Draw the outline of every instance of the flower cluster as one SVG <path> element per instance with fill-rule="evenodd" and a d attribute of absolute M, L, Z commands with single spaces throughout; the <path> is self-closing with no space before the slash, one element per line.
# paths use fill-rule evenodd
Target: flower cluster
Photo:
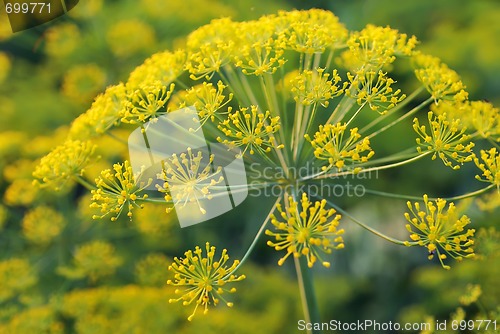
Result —
<path fill-rule="evenodd" d="M 459 75 L 445 64 L 441 63 L 437 58 L 420 54 L 416 54 L 416 58 L 415 62 L 418 67 L 415 70 L 415 74 L 417 78 L 429 92 L 436 103 L 442 99 L 447 100 L 464 101 L 468 96 L 465 90 L 465 86 L 460 79 Z M 418 65 L 423 64 L 423 66 L 418 66 Z"/>
<path fill-rule="evenodd" d="M 251 155 L 256 152 L 265 153 L 270 152 L 273 147 L 277 149 L 282 148 L 284 144 L 278 145 L 276 139 L 272 134 L 276 132 L 280 129 L 279 116 L 272 117 L 269 111 L 262 113 L 257 106 L 251 106 L 249 111 L 247 107 L 228 113 L 228 118 L 219 123 L 218 127 L 228 139 L 217 137 L 218 141 L 232 147 L 244 147 L 242 155 L 248 150 Z"/>
<path fill-rule="evenodd" d="M 424 195 L 424 208 L 421 208 L 420 203 L 416 202 L 413 204 L 410 202 L 406 203 L 411 213 L 405 213 L 406 220 L 411 223 L 406 225 L 407 230 L 411 233 L 410 238 L 420 246 L 425 246 L 429 252 L 429 259 L 432 259 L 436 253 L 441 264 L 446 269 L 451 268 L 442 261 L 447 259 L 447 254 L 458 261 L 474 256 L 473 243 L 474 229 L 467 229 L 465 232 L 465 227 L 470 223 L 470 219 L 466 215 L 462 215 L 459 219 L 454 203 L 450 203 L 445 211 L 447 201 L 443 199 L 438 199 L 435 201 L 430 201 L 427 195 Z"/>
<path fill-rule="evenodd" d="M 157 185 L 157 189 L 161 192 L 166 193 L 165 200 L 174 204 L 178 208 L 183 207 L 188 203 L 196 203 L 201 213 L 205 215 L 206 211 L 201 204 L 200 201 L 205 199 L 209 200 L 213 197 L 209 189 L 224 181 L 221 165 L 214 168 L 213 163 L 214 155 L 210 155 L 208 161 L 204 161 L 202 151 L 198 151 L 194 154 L 192 149 L 188 148 L 186 153 L 181 153 L 180 155 L 174 154 L 169 158 L 163 161 L 163 172 L 157 177 L 164 182 L 163 186 Z M 174 207 L 167 207 L 167 213 L 172 211 Z"/>
<path fill-rule="evenodd" d="M 329 100 L 342 94 L 347 84 L 345 81 L 342 87 L 338 84 L 342 80 L 335 69 L 330 80 L 330 73 L 324 73 L 325 69 L 317 68 L 314 72 L 310 70 L 305 70 L 294 79 L 293 78 L 291 91 L 296 101 L 306 106 L 319 103 L 326 108 L 329 104 Z"/>
<path fill-rule="evenodd" d="M 229 256 L 224 248 L 219 259 L 214 259 L 216 248 L 207 242 L 205 247 L 206 251 L 205 255 L 200 247 L 196 246 L 194 251 L 187 251 L 184 258 L 174 258 L 174 262 L 170 265 L 168 269 L 174 272 L 174 280 L 168 280 L 167 284 L 179 287 L 174 292 L 183 295 L 176 299 L 170 299 L 169 303 L 182 301 L 184 305 L 196 304 L 193 312 L 187 319 L 191 321 L 200 305 L 204 308 L 204 313 L 207 314 L 209 304 L 217 305 L 222 300 L 228 307 L 232 307 L 233 303 L 226 300 L 223 295 L 226 293 L 232 293 L 236 292 L 236 288 L 228 288 L 226 284 L 240 281 L 245 279 L 245 275 L 236 275 L 233 273 L 239 264 L 238 260 L 233 261 L 231 266 L 225 264 L 229 261 Z"/>
<path fill-rule="evenodd" d="M 500 155 L 496 148 L 494 147 L 487 151 L 481 150 L 480 154 L 482 162 L 476 157 L 474 158 L 474 162 L 483 173 L 481 176 L 477 175 L 476 179 L 494 184 L 500 190 Z"/>
<path fill-rule="evenodd" d="M 112 127 L 117 125 L 122 117 L 124 111 L 124 107 L 126 95 L 126 87 L 122 84 L 108 87 L 104 93 L 97 96 L 89 109 L 73 121 L 70 130 L 70 137 L 73 139 L 90 138 L 104 133 Z"/>
<path fill-rule="evenodd" d="M 102 215 L 94 215 L 93 219 L 102 218 L 110 214 L 115 214 L 110 220 L 115 221 L 124 209 L 128 210 L 127 217 L 132 218 L 132 208 L 142 206 L 136 201 L 148 199 L 148 194 L 139 194 L 152 183 L 152 180 L 142 181 L 140 175 L 134 175 L 130 162 L 126 161 L 122 164 L 114 164 L 113 171 L 109 169 L 102 171 L 100 177 L 95 179 L 97 189 L 92 190 L 92 202 L 91 207 L 95 208 L 99 208 Z"/>
<path fill-rule="evenodd" d="M 376 72 L 372 70 L 362 70 L 355 73 L 355 75 L 348 73 L 348 78 L 351 84 L 350 89 L 346 90 L 346 96 L 354 97 L 359 105 L 361 105 L 367 102 L 371 110 L 379 111 L 382 115 L 390 109 L 394 107 L 398 103 L 405 99 L 406 95 L 401 93 L 401 89 L 394 90 L 391 86 L 396 82 L 392 79 L 387 77 L 387 73 L 380 71 Z"/>
<path fill-rule="evenodd" d="M 121 121 L 127 123 L 136 124 L 158 119 L 157 117 L 167 112 L 166 105 L 174 89 L 175 85 L 171 83 L 168 88 L 160 81 L 155 81 L 150 83 L 141 85 L 135 89 L 131 89 L 127 94 L 127 101 L 125 104 L 124 112 Z"/>
<path fill-rule="evenodd" d="M 413 128 L 421 138 L 415 139 L 418 145 L 417 149 L 419 153 L 422 152 L 422 147 L 434 153 L 432 157 L 433 160 L 439 156 L 446 166 L 456 169 L 460 168 L 460 165 L 453 165 L 449 158 L 461 164 L 472 161 L 473 157 L 472 149 L 475 144 L 470 141 L 470 136 L 465 134 L 466 128 L 459 119 L 448 120 L 446 113 L 441 114 L 436 116 L 431 110 L 428 114 L 428 120 L 430 128 L 430 136 L 427 132 L 426 125 L 420 125 L 418 118 L 415 118 Z"/>
<path fill-rule="evenodd" d="M 275 241 L 268 241 L 267 244 L 278 251 L 285 250 L 286 254 L 277 262 L 281 266 L 287 258 L 292 255 L 297 258 L 301 256 L 305 256 L 309 267 L 312 267 L 318 259 L 325 267 L 329 267 L 330 263 L 322 258 L 320 252 L 330 254 L 333 249 L 342 249 L 344 245 L 342 236 L 344 229 L 338 229 L 339 221 L 341 217 L 334 209 L 326 209 L 326 200 L 318 201 L 312 203 L 308 198 L 307 194 L 303 193 L 300 204 L 293 199 L 293 197 L 289 197 L 284 209 L 281 205 L 276 206 L 280 214 L 280 218 L 277 218 L 273 213 L 271 216 L 271 222 L 277 231 L 266 230 L 266 234 L 275 238 Z M 285 221 L 280 221 L 281 217 Z"/>
<path fill-rule="evenodd" d="M 389 27 L 369 25 L 359 31 L 348 31 L 331 12 L 315 9 L 304 11 L 283 11 L 246 22 L 236 22 L 228 18 L 217 19 L 191 33 L 186 39 L 184 50 L 157 52 L 132 71 L 127 81 L 110 87 L 94 101 L 90 109 L 72 123 L 68 141 L 42 159 L 34 174 L 39 183 L 58 189 L 71 177 L 91 189 L 93 206 L 101 211 L 95 218 L 110 216 L 114 222 L 124 211 L 132 219 L 132 209 L 150 203 L 163 204 L 168 214 L 175 208 L 201 218 L 214 217 L 203 201 L 214 200 L 220 192 L 231 190 L 231 175 L 219 165 L 219 152 L 211 144 L 206 147 L 187 147 L 185 138 L 169 138 L 184 146 L 173 154 L 167 153 L 155 165 L 156 180 L 145 180 L 145 172 L 134 175 L 132 167 L 137 161 L 119 163 L 101 173 L 94 186 L 85 180 L 82 170 L 93 160 L 94 146 L 85 140 L 113 131 L 110 136 L 121 141 L 118 128 L 140 128 L 145 145 L 150 150 L 147 130 L 162 131 L 154 123 L 186 107 L 198 113 L 188 117 L 200 127 L 185 129 L 184 135 L 196 133 L 236 151 L 244 168 L 253 170 L 251 188 L 243 185 L 245 191 L 279 189 L 279 195 L 243 260 L 247 259 L 263 231 L 274 239 L 267 243 L 276 250 L 285 252 L 278 265 L 292 254 L 302 275 L 318 261 L 327 267 L 331 264 L 323 255 L 344 247 L 339 214 L 378 236 L 397 244 L 426 247 L 432 256 L 437 255 L 443 266 L 447 256 L 459 260 L 473 255 L 473 229 L 465 230 L 470 221 L 466 214 L 458 218 L 455 206 L 442 199 L 431 201 L 426 195 L 420 203 L 408 203 L 409 212 L 405 214 L 411 243 L 394 239 L 361 222 L 341 207 L 346 204 L 336 196 L 329 203 L 323 193 L 312 196 L 311 187 L 323 182 L 327 185 L 342 185 L 333 180 L 341 176 L 352 177 L 406 166 L 428 155 L 455 170 L 467 162 L 474 161 L 483 174 L 476 178 L 491 184 L 457 198 L 476 196 L 500 185 L 499 156 L 496 148 L 489 149 L 500 137 L 498 110 L 485 101 L 468 101 L 468 94 L 458 74 L 438 59 L 417 51 L 417 40 Z M 196 304 L 192 317 L 200 305 L 206 309 L 224 300 L 225 284 L 241 280 L 245 276 L 237 276 L 238 260 L 228 267 L 226 250 L 218 262 L 214 259 L 215 248 L 207 243 L 205 256 L 201 248 L 186 252 L 184 258 L 176 258 L 169 269 L 175 273 L 169 284 L 178 287 L 175 292 L 184 305 Z M 163 256 L 151 256 L 138 263 L 138 279 L 144 284 L 158 284 Z M 145 26 L 138 27 L 148 37 L 131 45 L 112 44 L 113 52 L 121 57 L 147 49 L 153 37 Z M 144 224 L 144 215 L 136 228 L 148 235 L 171 232 L 170 220 Z M 413 127 L 418 136 L 416 141 L 399 135 Z M 261 177 L 269 168 L 283 170 L 281 176 Z M 407 197 L 371 189 L 371 193 L 389 197 Z M 82 269 L 75 274 L 96 277 L 92 270 Z M 112 29 L 109 34 L 121 39 L 123 34 Z M 426 111 L 428 120 L 424 126 L 419 118 Z M 394 71 L 408 69 L 413 66 L 409 76 Z M 414 82 L 396 82 L 395 78 L 410 78 Z M 483 148 L 480 158 L 476 157 L 475 147 Z M 265 230 L 269 220 L 275 229 Z M 154 210 L 151 217 L 158 217 L 160 210 Z"/>
<path fill-rule="evenodd" d="M 204 82 L 200 85 L 195 86 L 188 90 L 179 98 L 182 101 L 178 107 L 183 107 L 194 106 L 198 113 L 201 125 L 203 125 L 209 120 L 213 122 L 215 121 L 215 117 L 225 112 L 222 111 L 227 104 L 233 99 L 233 93 L 230 93 L 226 96 L 224 92 L 226 90 L 227 86 L 222 83 L 222 81 L 218 81 L 216 87 L 211 83 Z"/>
<path fill-rule="evenodd" d="M 83 174 L 85 168 L 96 158 L 93 156 L 96 146 L 89 141 L 69 140 L 57 147 L 47 155 L 43 157 L 33 173 L 37 183 L 45 187 L 49 187 L 58 190 L 62 188 L 70 178 Z"/>
<path fill-rule="evenodd" d="M 347 128 L 346 124 L 338 123 L 334 125 L 330 124 L 320 125 L 319 131 L 314 134 L 313 140 L 307 134 L 305 137 L 311 144 L 314 149 L 314 154 L 317 159 L 327 161 L 328 165 L 322 167 L 323 170 L 327 170 L 333 167 L 340 169 L 354 166 L 361 163 L 367 162 L 375 153 L 370 147 L 370 143 L 369 138 L 365 137 L 361 139 L 362 136 L 358 133 L 358 128 L 350 128 L 349 134 L 345 134 Z M 356 167 L 355 170 L 359 171 L 361 167 Z"/>

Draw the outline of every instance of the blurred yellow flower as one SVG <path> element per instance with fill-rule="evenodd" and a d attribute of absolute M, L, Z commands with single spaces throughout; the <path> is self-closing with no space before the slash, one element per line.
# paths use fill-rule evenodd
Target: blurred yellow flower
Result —
<path fill-rule="evenodd" d="M 144 52 L 149 50 L 156 44 L 155 32 L 153 28 L 145 22 L 135 19 L 119 21 L 109 29 L 106 35 L 106 39 L 112 52 L 118 57 L 127 57 L 140 52 Z"/>
<path fill-rule="evenodd" d="M 33 187 L 33 180 L 29 179 L 21 179 L 23 178 L 15 180 L 9 185 L 5 191 L 4 196 L 4 200 L 5 204 L 12 206 L 17 206 L 19 205 L 24 206 L 28 206 L 32 204 L 36 200 L 40 197 L 41 191 L 38 187 Z"/>
<path fill-rule="evenodd" d="M 27 260 L 18 258 L 11 258 L 11 259 L 0 261 L 0 303 L 14 297 L 18 294 L 23 292 L 35 285 L 37 282 L 37 277 L 34 269 Z"/>
<path fill-rule="evenodd" d="M 84 104 L 89 102 L 93 99 L 95 95 L 102 91 L 106 83 L 106 73 L 101 68 L 94 64 L 89 64 L 85 65 L 79 65 L 72 68 L 65 74 L 62 84 L 62 94 L 73 101 Z"/>
<path fill-rule="evenodd" d="M 4 326 L 0 325 L 0 333 L 5 334 L 45 333 L 56 334 L 65 334 L 64 325 L 54 310 L 51 306 L 34 306 L 26 309 L 14 315 L 8 324 Z"/>
<path fill-rule="evenodd" d="M 482 292 L 481 286 L 478 284 L 468 284 L 466 288 L 466 293 L 459 298 L 460 303 L 465 306 L 468 306 L 478 301 L 479 297 L 481 296 Z"/>
<path fill-rule="evenodd" d="M 436 103 L 442 99 L 456 101 L 463 101 L 467 99 L 468 95 L 465 91 L 465 86 L 460 79 L 459 75 L 445 64 L 441 63 L 437 58 L 418 53 L 413 57 L 417 58 L 414 61 L 417 66 L 415 70 L 415 74 L 417 78 L 429 92 Z"/>
<path fill-rule="evenodd" d="M 66 224 L 64 217 L 60 213 L 49 207 L 45 206 L 39 206 L 33 209 L 32 209 L 26 213 L 22 221 L 22 227 L 24 236 L 32 243 L 38 245 L 45 246 L 52 242 L 61 232 L 64 228 Z"/>
<path fill-rule="evenodd" d="M 476 179 L 496 185 L 498 191 L 500 192 L 500 155 L 496 148 L 494 147 L 486 151 L 484 150 L 480 150 L 480 155 L 482 162 L 480 162 L 479 158 L 475 157 L 474 161 L 477 166 L 483 173 L 480 175 L 476 175 Z"/>
<path fill-rule="evenodd" d="M 73 258 L 73 266 L 71 267 L 62 266 L 57 268 L 57 272 L 61 275 L 66 277 L 69 279 L 75 279 L 88 278 L 91 282 L 95 282 L 100 279 L 113 275 L 118 267 L 123 263 L 123 258 L 116 254 L 115 248 L 109 243 L 104 241 L 94 240 L 80 246 L 75 250 Z"/>
<path fill-rule="evenodd" d="M 46 38 L 46 44 L 45 49 L 46 53 L 52 57 L 57 57 L 61 58 L 66 57 L 76 50 L 80 46 L 82 41 L 79 28 L 75 24 L 69 23 L 62 23 L 52 27 L 47 30 L 45 34 Z"/>

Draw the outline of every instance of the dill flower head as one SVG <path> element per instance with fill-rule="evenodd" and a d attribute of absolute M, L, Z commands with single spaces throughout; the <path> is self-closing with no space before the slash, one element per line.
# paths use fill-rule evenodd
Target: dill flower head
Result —
<path fill-rule="evenodd" d="M 358 164 L 366 162 L 376 153 L 370 148 L 369 138 L 364 138 L 360 140 L 361 136 L 358 132 L 358 128 L 351 128 L 348 137 L 345 133 L 348 125 L 339 123 L 334 125 L 330 124 L 320 125 L 319 131 L 314 134 L 313 140 L 307 134 L 305 137 L 311 144 L 314 149 L 314 155 L 317 159 L 327 161 L 328 165 L 322 167 L 323 171 L 335 167 L 338 169 L 347 168 L 354 168 L 354 170 L 359 171 L 361 167 L 354 167 Z"/>
<path fill-rule="evenodd" d="M 163 186 L 155 185 L 159 191 L 165 194 L 165 200 L 174 204 L 178 208 L 184 207 L 188 203 L 196 203 L 201 213 L 205 214 L 206 210 L 199 201 L 205 200 L 209 200 L 213 197 L 209 189 L 223 182 L 222 169 L 221 165 L 214 168 L 213 164 L 214 158 L 214 154 L 210 155 L 208 159 L 204 159 L 202 151 L 193 152 L 192 148 L 188 148 L 187 151 L 178 155 L 174 153 L 170 158 L 163 160 L 163 172 L 157 177 L 164 182 Z M 167 207 L 167 212 L 173 211 L 173 207 Z"/>
<path fill-rule="evenodd" d="M 213 122 L 215 121 L 215 117 L 220 114 L 225 113 L 224 108 L 233 98 L 233 93 L 225 93 L 228 87 L 219 80 L 216 86 L 213 84 L 208 82 L 204 82 L 200 85 L 195 86 L 185 92 L 180 99 L 182 101 L 178 108 L 182 108 L 190 106 L 194 106 L 198 113 L 201 125 L 203 125 L 209 120 Z"/>
<path fill-rule="evenodd" d="M 32 243 L 43 246 L 50 244 L 61 232 L 64 228 L 66 224 L 63 216 L 52 208 L 45 206 L 39 206 L 27 212 L 22 221 L 23 233 L 26 239 L 27 239 Z"/>
<path fill-rule="evenodd" d="M 266 243 L 277 251 L 286 250 L 286 254 L 277 262 L 280 266 L 292 253 L 294 257 L 306 256 L 309 267 L 312 267 L 318 259 L 325 267 L 330 267 L 330 262 L 323 260 L 320 252 L 330 254 L 333 249 L 340 249 L 344 248 L 343 239 L 341 235 L 344 233 L 344 229 L 338 229 L 339 221 L 341 217 L 334 209 L 326 209 L 326 200 L 318 201 L 312 203 L 308 198 L 307 194 L 303 193 L 300 203 L 300 205 L 290 196 L 284 210 L 280 203 L 277 208 L 281 216 L 277 218 L 273 213 L 271 216 L 271 222 L 277 231 L 266 230 L 266 234 L 275 238 L 275 241 L 269 241 Z"/>
<path fill-rule="evenodd" d="M 116 253 L 114 246 L 109 243 L 103 241 L 95 240 L 82 245 L 75 250 L 73 260 L 73 266 L 68 267 L 66 266 L 59 267 L 57 270 L 59 274 L 71 279 L 76 279 L 87 278 L 92 282 L 94 282 L 105 277 L 113 275 L 117 268 L 123 263 L 123 259 L 118 255 L 114 254 Z"/>
<path fill-rule="evenodd" d="M 226 65 L 230 63 L 232 54 L 235 48 L 234 35 L 234 29 L 236 29 L 236 23 L 227 18 L 212 20 L 210 24 L 199 28 L 188 36 L 186 44 L 189 51 L 185 68 L 190 74 L 191 80 L 206 79 L 211 79 L 213 75 Z"/>
<path fill-rule="evenodd" d="M 314 72 L 310 70 L 306 70 L 299 74 L 293 79 L 290 81 L 292 86 L 291 91 L 295 101 L 302 103 L 304 105 L 308 105 L 320 103 L 325 109 L 329 104 L 329 100 L 342 94 L 348 83 L 346 81 L 341 87 L 338 83 L 342 80 L 335 69 L 333 72 L 331 78 L 329 73 L 324 73 L 325 69 L 317 68 Z"/>
<path fill-rule="evenodd" d="M 471 124 L 473 128 L 477 130 L 480 135 L 484 138 L 492 138 L 498 141 L 500 138 L 500 110 L 494 107 L 491 103 L 483 101 L 470 101 L 470 110 L 463 115 Z"/>
<path fill-rule="evenodd" d="M 436 116 L 431 110 L 428 114 L 428 120 L 430 128 L 430 134 L 427 133 L 427 129 L 425 125 L 420 125 L 418 118 L 415 118 L 413 128 L 421 138 L 416 138 L 418 152 L 422 152 L 422 147 L 434 153 L 432 157 L 433 161 L 438 155 L 445 165 L 454 169 L 459 169 L 461 165 L 453 165 L 449 158 L 461 164 L 472 161 L 474 156 L 472 150 L 475 144 L 469 141 L 471 137 L 465 133 L 467 129 L 461 122 L 460 119 L 447 120 L 446 112 Z"/>
<path fill-rule="evenodd" d="M 97 96 L 91 106 L 86 112 L 82 114 L 72 122 L 69 135 L 72 139 L 80 139 L 93 137 L 104 133 L 112 127 L 119 124 L 120 120 L 123 116 L 126 100 L 126 89 L 124 84 L 121 83 L 116 85 L 108 87 L 105 92 Z"/>
<path fill-rule="evenodd" d="M 150 120 L 155 121 L 157 117 L 167 112 L 166 105 L 174 89 L 175 85 L 171 83 L 168 88 L 159 81 L 155 81 L 146 85 L 140 85 L 138 88 L 130 90 L 127 95 L 127 102 L 125 102 L 125 107 L 123 116 L 121 119 L 122 122 L 134 124 L 146 122 Z"/>
<path fill-rule="evenodd" d="M 435 201 L 430 201 L 427 195 L 424 195 L 424 208 L 421 208 L 420 203 L 416 202 L 413 204 L 409 201 L 406 203 L 411 213 L 405 213 L 405 217 L 410 224 L 406 225 L 407 230 L 411 233 L 410 237 L 412 241 L 419 245 L 427 248 L 429 252 L 429 259 L 433 259 L 435 253 L 444 269 L 451 268 L 442 261 L 448 258 L 447 254 L 456 260 L 461 261 L 464 257 L 469 258 L 474 256 L 474 251 L 472 247 L 474 243 L 473 237 L 475 232 L 474 228 L 465 230 L 465 227 L 470 224 L 470 220 L 465 214 L 458 218 L 455 205 L 451 202 L 446 209 L 447 200 L 439 199 Z M 412 245 L 408 241 L 406 245 Z"/>
<path fill-rule="evenodd" d="M 143 64 L 142 64 L 132 71 L 127 81 L 127 86 L 131 89 L 150 84 L 150 83 L 158 81 L 167 86 L 171 83 L 182 73 L 183 73 L 186 61 L 186 54 L 184 50 L 179 50 L 174 52 L 166 51 L 157 53 L 145 60 Z"/>
<path fill-rule="evenodd" d="M 79 103 L 86 103 L 88 102 L 105 87 L 106 81 L 106 73 L 101 68 L 94 64 L 89 64 L 83 65 L 76 66 L 69 70 L 63 78 L 62 87 L 62 94 L 72 100 Z"/>
<path fill-rule="evenodd" d="M 99 208 L 102 215 L 93 215 L 94 219 L 102 218 L 111 213 L 111 221 L 115 221 L 123 210 L 128 210 L 127 215 L 130 219 L 133 215 L 132 211 L 134 207 L 143 207 L 136 202 L 147 199 L 148 195 L 140 193 L 152 183 L 151 178 L 147 182 L 141 181 L 141 175 L 134 175 L 130 162 L 126 161 L 122 164 L 118 163 L 113 165 L 113 170 L 107 169 L 101 172 L 101 176 L 95 179 L 97 189 L 91 191 L 92 195 L 92 208 Z"/>
<path fill-rule="evenodd" d="M 394 63 L 396 56 L 407 55 L 411 55 L 417 43 L 417 39 L 413 36 L 409 38 L 406 34 L 401 34 L 396 30 L 389 27 L 380 27 L 369 24 L 359 32 L 353 32 L 346 42 L 349 49 L 342 54 L 342 59 L 347 61 L 347 66 L 353 70 L 360 69 L 377 70 L 388 64 Z"/>
<path fill-rule="evenodd" d="M 269 25 L 276 25 L 278 34 L 282 42 L 285 43 L 286 49 L 290 49 L 300 53 L 311 54 L 322 53 L 328 50 L 333 50 L 343 46 L 348 35 L 348 31 L 335 15 L 330 12 L 318 9 L 313 9 L 305 11 L 280 11 L 277 16 L 264 17 L 259 20 L 264 24 Z"/>
<path fill-rule="evenodd" d="M 67 140 L 65 143 L 57 147 L 47 155 L 43 157 L 33 173 L 37 183 L 44 187 L 48 187 L 59 191 L 66 183 L 70 179 L 76 176 L 83 175 L 85 169 L 92 161 L 94 157 L 94 153 L 96 146 L 89 141 L 71 140 Z"/>
<path fill-rule="evenodd" d="M 3 302 L 30 288 L 36 284 L 38 279 L 34 269 L 27 260 L 18 258 L 11 258 L 11 259 L 0 261 L 0 302 Z"/>
<path fill-rule="evenodd" d="M 236 44 L 233 61 L 235 66 L 241 69 L 242 73 L 248 75 L 262 76 L 265 74 L 272 74 L 286 62 L 283 57 L 284 51 L 284 43 L 274 35 L 273 26 L 264 24 L 260 21 L 251 21 L 238 24 L 236 32 Z"/>
<path fill-rule="evenodd" d="M 441 63 L 437 58 L 416 53 L 414 57 L 417 67 L 415 71 L 416 78 L 422 83 L 436 103 L 441 99 L 445 100 L 460 101 L 466 100 L 468 96 L 465 90 L 465 86 L 460 79 L 459 75 L 445 64 Z M 424 66 L 419 66 L 421 64 Z"/>
<path fill-rule="evenodd" d="M 228 307 L 232 307 L 233 303 L 226 300 L 223 294 L 237 292 L 235 287 L 230 288 L 225 285 L 245 279 L 245 275 L 235 275 L 234 272 L 240 262 L 235 259 L 230 267 L 228 264 L 229 256 L 224 248 L 218 260 L 215 256 L 216 248 L 207 242 L 204 255 L 201 248 L 196 246 L 194 251 L 186 251 L 183 258 L 174 257 L 174 262 L 167 268 L 174 273 L 174 280 L 168 280 L 167 284 L 177 287 L 175 293 L 182 296 L 176 299 L 170 299 L 169 303 L 182 301 L 185 306 L 195 303 L 195 307 L 193 312 L 187 319 L 191 321 L 200 305 L 204 307 L 204 313 L 208 313 L 208 307 L 211 303 L 215 306 L 222 300 Z"/>
<path fill-rule="evenodd" d="M 250 109 L 246 108 L 241 108 L 235 111 L 229 111 L 228 118 L 219 123 L 218 127 L 224 134 L 228 138 L 217 137 L 218 141 L 231 147 L 244 147 L 242 155 L 248 150 L 250 154 L 255 154 L 255 152 L 266 153 L 270 152 L 272 147 L 276 147 L 278 149 L 283 148 L 284 144 L 278 145 L 273 134 L 280 129 L 279 116 L 271 117 L 269 110 L 262 114 L 257 106 L 251 106 Z"/>
<path fill-rule="evenodd" d="M 480 162 L 479 158 L 475 157 L 474 161 L 478 168 L 483 172 L 482 175 L 476 175 L 476 179 L 496 185 L 500 192 L 500 155 L 496 148 L 494 147 L 486 151 L 481 149 L 480 155 L 482 162 Z"/>
<path fill-rule="evenodd" d="M 346 90 L 346 95 L 355 98 L 358 104 L 368 103 L 371 110 L 378 111 L 383 114 L 400 102 L 405 99 L 406 95 L 401 93 L 400 89 L 395 90 L 391 87 L 395 82 L 392 78 L 387 77 L 387 73 L 380 71 L 377 72 L 373 70 L 360 70 L 355 73 L 356 75 L 349 73 L 347 75 L 351 84 L 350 89 Z"/>

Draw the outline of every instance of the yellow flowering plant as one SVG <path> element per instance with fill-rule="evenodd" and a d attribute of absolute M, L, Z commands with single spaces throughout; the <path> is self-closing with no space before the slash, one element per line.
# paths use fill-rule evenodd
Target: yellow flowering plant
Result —
<path fill-rule="evenodd" d="M 71 178 L 91 189 L 93 204 L 101 212 L 93 218 L 117 220 L 123 212 L 133 220 L 133 210 L 153 202 L 166 204 L 166 214 L 172 212 L 172 205 L 196 202 L 202 215 L 206 212 L 200 199 L 210 202 L 226 177 L 216 163 L 217 155 L 203 156 L 192 148 L 162 161 L 162 172 L 155 176 L 134 173 L 128 161 L 115 163 L 114 172 L 107 168 L 93 185 L 82 172 L 95 154 L 91 141 L 103 134 L 113 135 L 116 128 L 139 129 L 148 144 L 148 127 L 180 108 L 193 107 L 208 138 L 241 151 L 233 158 L 243 158 L 251 181 L 242 186 L 273 204 L 245 255 L 230 266 L 226 249 L 217 260 L 215 248 L 207 243 L 205 252 L 199 247 L 174 260 L 169 269 L 175 277 L 167 282 L 179 288 L 174 292 L 181 296 L 170 301 L 195 306 L 190 321 L 200 306 L 206 311 L 221 301 L 232 307 L 222 293 L 237 291 L 224 285 L 244 280 L 245 276 L 238 273 L 263 235 L 269 236 L 268 245 L 284 255 L 277 261 L 280 266 L 290 257 L 296 267 L 306 321 L 318 322 L 318 313 L 313 290 L 311 269 L 317 263 L 330 268 L 330 252 L 344 248 L 343 226 L 351 222 L 388 241 L 399 245 L 424 247 L 431 260 L 435 253 L 443 268 L 449 269 L 448 256 L 458 261 L 474 256 L 472 221 L 455 207 L 454 201 L 499 190 L 499 114 L 488 102 L 469 101 L 466 88 L 457 73 L 437 59 L 418 50 L 418 40 L 391 28 L 369 25 L 359 31 L 348 31 L 330 11 L 313 9 L 305 11 L 283 11 L 248 22 L 236 22 L 226 18 L 214 20 L 189 35 L 184 50 L 157 52 L 132 71 L 127 82 L 108 87 L 105 93 L 97 97 L 93 105 L 71 124 L 69 140 L 42 159 L 34 174 L 39 185 L 59 189 Z M 352 186 L 342 182 L 342 178 L 360 176 L 387 171 L 418 162 L 432 169 L 438 156 L 450 174 L 467 164 L 479 167 L 477 189 L 451 198 L 397 194 L 361 187 L 362 193 L 417 202 L 406 204 L 410 212 L 401 217 L 401 227 L 408 221 L 409 240 L 405 241 L 391 237 L 362 222 L 344 209 L 342 199 Z M 403 150 L 397 144 L 381 150 L 382 134 L 390 134 L 394 128 L 416 133 Z M 400 64 L 412 66 L 414 91 L 405 91 L 397 81 L 395 69 Z M 82 274 L 94 279 L 92 268 L 79 268 Z M 341 187 L 343 196 L 330 192 Z M 272 176 L 263 169 L 279 171 Z M 185 138 L 174 138 L 182 146 Z M 492 147 L 476 152 L 475 147 Z M 200 130 L 189 128 L 186 133 Z"/>

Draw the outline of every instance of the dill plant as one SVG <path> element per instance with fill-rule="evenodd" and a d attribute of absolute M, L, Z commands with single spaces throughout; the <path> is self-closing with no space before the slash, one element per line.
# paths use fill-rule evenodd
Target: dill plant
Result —
<path fill-rule="evenodd" d="M 92 191 L 94 203 L 90 205 L 101 209 L 97 219 L 109 217 L 115 221 L 122 213 L 133 219 L 133 211 L 151 202 L 165 202 L 166 214 L 172 211 L 172 204 L 187 201 L 210 200 L 210 192 L 222 179 L 202 185 L 208 171 L 200 156 L 190 151 L 173 157 L 158 177 L 161 182 L 156 196 L 144 193 L 147 186 L 156 180 L 148 180 L 133 174 L 128 161 L 118 162 L 112 169 L 104 170 L 94 183 L 85 178 L 84 169 L 96 158 L 93 140 L 118 128 L 133 129 L 178 109 L 191 106 L 196 109 L 204 131 L 223 144 L 239 148 L 247 166 L 279 168 L 284 173 L 275 179 L 253 179 L 248 191 L 259 191 L 271 187 L 280 188 L 280 195 L 271 199 L 272 207 L 244 256 L 230 265 L 226 249 L 218 258 L 215 246 L 198 247 L 175 260 L 169 268 L 175 275 L 168 283 L 182 288 L 175 291 L 182 296 L 171 300 L 194 306 L 190 321 L 200 305 L 205 310 L 223 300 L 228 307 L 234 305 L 221 294 L 237 290 L 231 285 L 246 278 L 238 272 L 260 240 L 268 236 L 267 244 L 281 254 L 279 266 L 289 259 L 295 263 L 306 322 L 317 322 L 319 317 L 312 284 L 312 266 L 331 267 L 327 254 L 345 247 L 342 225 L 353 223 L 390 242 L 404 246 L 424 246 L 431 259 L 437 257 L 444 269 L 449 269 L 449 258 L 460 260 L 474 256 L 474 230 L 468 217 L 458 213 L 453 201 L 496 191 L 500 182 L 498 144 L 500 137 L 500 119 L 496 108 L 484 101 L 469 101 L 466 89 L 458 74 L 438 59 L 418 50 L 416 39 L 388 27 L 368 25 L 360 31 L 348 31 L 331 12 L 314 9 L 306 11 L 284 11 L 252 21 L 236 22 L 226 18 L 215 20 L 190 34 L 183 49 L 159 52 L 147 59 L 131 73 L 127 82 L 112 86 L 96 98 L 91 108 L 72 122 L 68 140 L 42 159 L 34 174 L 39 186 L 59 189 L 67 182 L 77 181 Z M 334 184 L 337 177 L 384 171 L 423 161 L 430 162 L 439 158 L 452 174 L 466 163 L 479 167 L 477 179 L 484 181 L 482 188 L 450 198 L 431 197 L 426 194 L 403 195 L 371 190 L 371 194 L 407 200 L 407 213 L 401 217 L 401 223 L 409 232 L 409 240 L 399 240 L 378 231 L 347 212 L 335 197 L 309 193 L 306 186 L 320 182 Z M 407 149 L 379 152 L 373 149 L 381 134 L 397 126 L 415 132 L 415 141 L 407 143 Z M 396 83 L 393 70 L 398 63 L 412 64 L 413 86 Z M 311 172 L 299 176 L 289 171 L 307 168 Z M 171 196 L 172 187 L 181 188 L 180 197 Z M 199 202 L 199 209 L 203 215 L 203 204 Z M 419 116 L 427 111 L 427 119 Z"/>

